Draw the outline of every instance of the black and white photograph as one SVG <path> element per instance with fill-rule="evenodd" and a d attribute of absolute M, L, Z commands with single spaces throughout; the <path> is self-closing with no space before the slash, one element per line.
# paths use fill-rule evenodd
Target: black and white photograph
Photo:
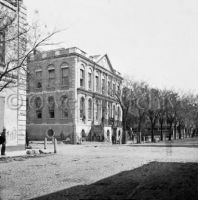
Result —
<path fill-rule="evenodd" d="M 198 0 L 192 0 L 39 0 L 0 0 L 0 157 L 0 200 L 126 200 L 198 200 L 198 195 L 198 10 Z"/>

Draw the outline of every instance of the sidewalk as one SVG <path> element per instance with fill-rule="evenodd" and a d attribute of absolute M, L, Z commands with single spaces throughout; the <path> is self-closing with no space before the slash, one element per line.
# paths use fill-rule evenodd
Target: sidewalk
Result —
<path fill-rule="evenodd" d="M 25 149 L 25 146 L 23 145 L 18 145 L 16 146 L 7 146 L 6 148 L 5 155 L 1 156 L 3 155 L 0 155 L 0 159 L 2 158 L 11 157 L 26 156 L 30 155 L 26 153 L 28 150 L 37 151 L 37 153 L 40 149 L 42 152 L 49 153 L 49 151 L 43 149 L 42 146 L 33 146 L 33 148 L 31 149 Z M 31 144 L 30 146 L 32 146 Z M 1 149 L 1 145 L 0 147 Z"/>
<path fill-rule="evenodd" d="M 23 145 L 19 145 L 15 146 L 6 146 L 6 151 L 4 156 L 0 155 L 0 158 L 7 157 L 9 157 L 22 156 L 26 155 L 26 153 L 25 146 Z M 1 145 L 0 147 L 1 149 Z"/>

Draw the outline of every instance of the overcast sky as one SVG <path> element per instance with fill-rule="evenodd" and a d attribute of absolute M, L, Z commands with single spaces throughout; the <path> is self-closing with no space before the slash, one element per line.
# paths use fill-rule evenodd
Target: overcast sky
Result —
<path fill-rule="evenodd" d="M 24 0 L 28 10 L 28 16 L 30 21 L 36 18 L 40 20 L 42 24 L 46 24 L 50 28 L 63 29 L 68 28 L 67 31 L 61 33 L 55 37 L 55 41 L 62 42 L 62 46 L 66 48 L 76 46 L 85 51 L 90 55 L 103 54 L 107 53 L 114 67 L 124 75 L 131 76 L 138 80 L 143 80 L 159 88 L 172 88 L 196 92 L 198 91 L 198 0 L 55 0 Z M 35 15 L 35 9 L 39 14 Z"/>

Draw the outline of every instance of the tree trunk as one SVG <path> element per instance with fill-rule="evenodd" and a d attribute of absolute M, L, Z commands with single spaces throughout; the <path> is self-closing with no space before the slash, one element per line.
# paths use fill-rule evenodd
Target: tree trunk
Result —
<path fill-rule="evenodd" d="M 141 143 L 141 137 L 140 139 L 141 135 L 141 121 L 139 121 L 138 126 L 138 130 L 137 143 Z"/>
<path fill-rule="evenodd" d="M 174 140 L 178 139 L 177 138 L 176 135 L 177 137 L 177 127 L 175 123 L 174 125 Z"/>
<path fill-rule="evenodd" d="M 126 144 L 126 119 L 123 114 L 123 129 L 122 140 L 122 144 Z"/>
<path fill-rule="evenodd" d="M 179 139 L 181 139 L 181 126 L 179 124 L 178 131 L 179 135 Z"/>
<path fill-rule="evenodd" d="M 160 140 L 163 141 L 163 123 L 160 123 Z"/>
<path fill-rule="evenodd" d="M 151 124 L 151 142 L 155 142 L 154 139 L 154 124 Z"/>
<path fill-rule="evenodd" d="M 169 141 L 171 141 L 172 131 L 172 123 L 170 123 L 169 128 L 169 138 L 168 136 Z"/>

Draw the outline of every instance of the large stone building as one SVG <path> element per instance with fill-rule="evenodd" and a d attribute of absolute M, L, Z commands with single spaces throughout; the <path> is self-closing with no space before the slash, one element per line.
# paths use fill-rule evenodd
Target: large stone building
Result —
<path fill-rule="evenodd" d="M 20 145 L 25 145 L 26 121 L 26 81 L 25 70 L 18 69 L 6 74 L 1 80 L 0 83 L 0 88 L 1 90 L 6 82 L 13 81 L 7 87 L 0 91 L 0 131 L 1 133 L 3 128 L 6 128 L 6 140 L 7 146 Z M 4 72 L 8 63 L 12 60 L 17 62 L 12 62 L 12 66 L 9 68 L 15 67 L 22 53 L 25 44 L 24 42 L 25 34 L 21 34 L 26 30 L 26 9 L 24 5 L 22 0 L 17 1 L 15 0 L 0 0 L 0 12 L 1 16 L 0 27 L 0 75 Z M 3 24 L 11 24 L 6 28 L 4 28 Z M 11 23 L 9 21 L 10 19 L 14 21 Z"/>
<path fill-rule="evenodd" d="M 30 139 L 35 140 L 44 139 L 49 132 L 54 132 L 56 137 L 76 143 L 83 141 L 81 140 L 98 141 L 107 141 L 111 142 L 113 140 L 118 142 L 122 135 L 122 111 L 120 106 L 117 101 L 117 98 L 121 91 L 122 83 L 122 78 L 119 72 L 114 70 L 107 55 L 99 56 L 89 56 L 83 51 L 75 47 L 73 48 L 63 49 L 58 49 L 42 52 L 38 51 L 31 55 L 28 62 L 28 69 L 30 72 L 28 87 L 28 102 L 27 129 Z"/>

